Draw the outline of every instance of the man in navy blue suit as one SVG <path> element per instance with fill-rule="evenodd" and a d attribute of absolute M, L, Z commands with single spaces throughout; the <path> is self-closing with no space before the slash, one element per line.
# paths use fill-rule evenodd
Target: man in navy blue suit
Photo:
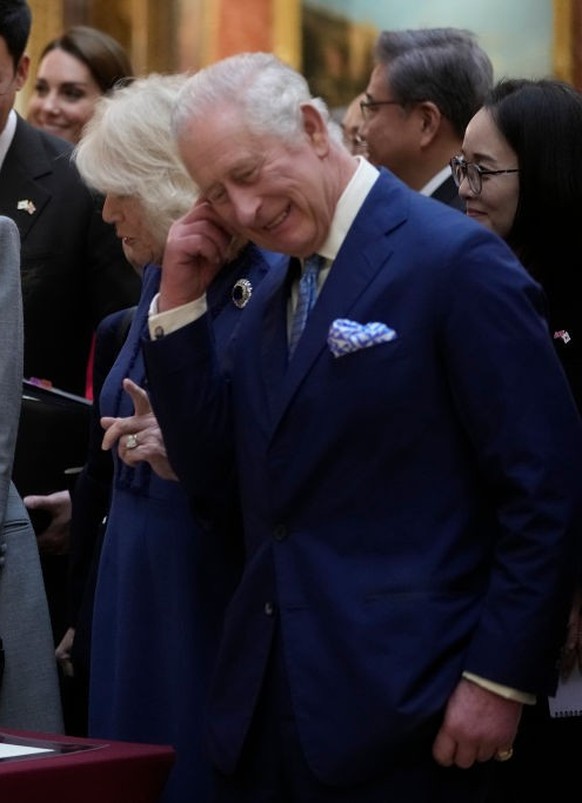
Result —
<path fill-rule="evenodd" d="M 241 499 L 247 561 L 227 614 L 209 709 L 209 748 L 217 770 L 219 801 L 386 803 L 473 803 L 485 800 L 493 761 L 509 759 L 522 708 L 555 684 L 555 660 L 574 582 L 582 489 L 582 428 L 542 316 L 543 295 L 500 238 L 451 209 L 410 189 L 392 174 L 348 153 L 322 102 L 311 98 L 305 79 L 271 55 L 254 52 L 220 61 L 190 78 L 177 103 L 174 124 L 180 151 L 203 199 L 172 228 L 165 251 L 161 287 L 150 311 L 150 342 L 144 344 L 152 398 L 174 470 L 211 517 L 227 509 L 228 488 Z M 252 294 L 223 365 L 216 360 L 204 293 L 224 260 L 233 232 L 291 257 L 288 275 L 272 270 Z M 294 271 L 313 252 L 325 258 L 317 282 L 318 297 L 291 357 L 287 342 L 299 290 Z M 104 440 L 126 456 L 143 421 L 138 416 L 113 424 Z"/>

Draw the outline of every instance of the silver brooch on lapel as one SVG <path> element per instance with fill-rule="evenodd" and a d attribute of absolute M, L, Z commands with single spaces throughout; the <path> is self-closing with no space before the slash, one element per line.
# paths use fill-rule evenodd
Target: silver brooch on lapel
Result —
<path fill-rule="evenodd" d="M 20 211 L 26 211 L 29 215 L 33 215 L 36 211 L 36 207 L 32 201 L 27 199 L 24 199 L 17 202 L 17 209 Z"/>
<path fill-rule="evenodd" d="M 253 289 L 251 283 L 248 279 L 244 278 L 238 280 L 233 286 L 231 293 L 232 300 L 236 307 L 240 308 L 244 308 L 250 299 L 252 294 Z"/>

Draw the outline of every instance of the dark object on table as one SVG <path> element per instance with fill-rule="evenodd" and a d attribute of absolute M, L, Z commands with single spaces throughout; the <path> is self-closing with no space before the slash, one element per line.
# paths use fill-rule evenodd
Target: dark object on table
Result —
<path fill-rule="evenodd" d="M 91 402 L 85 398 L 37 384 L 28 380 L 23 380 L 22 407 L 14 461 L 13 480 L 21 496 L 32 494 L 46 494 L 72 487 L 78 472 L 85 463 L 88 439 Z"/>

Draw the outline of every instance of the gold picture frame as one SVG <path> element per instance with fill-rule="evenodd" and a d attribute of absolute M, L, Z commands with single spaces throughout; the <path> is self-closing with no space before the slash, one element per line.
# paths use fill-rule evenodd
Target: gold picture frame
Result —
<path fill-rule="evenodd" d="M 555 77 L 570 83 L 582 92 L 582 0 L 553 0 L 553 68 Z"/>
<path fill-rule="evenodd" d="M 345 106 L 366 87 L 373 65 L 373 50 L 379 31 L 374 25 L 360 23 L 327 11 L 304 6 L 302 12 L 302 71 L 308 81 L 312 93 L 323 98 L 331 108 Z"/>

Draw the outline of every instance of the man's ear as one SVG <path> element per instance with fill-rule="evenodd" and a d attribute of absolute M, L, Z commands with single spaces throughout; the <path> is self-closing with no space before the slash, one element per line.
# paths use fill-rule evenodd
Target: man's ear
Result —
<path fill-rule="evenodd" d="M 306 135 L 312 144 L 317 154 L 321 156 L 326 155 L 329 150 L 329 134 L 325 123 L 320 112 L 316 107 L 309 103 L 303 103 L 301 106 L 301 112 L 303 119 L 303 125 Z"/>
<path fill-rule="evenodd" d="M 441 125 L 442 115 L 438 107 L 432 101 L 423 101 L 417 105 L 418 112 L 420 116 L 420 142 L 421 146 L 426 146 L 430 144 L 437 134 Z"/>
<path fill-rule="evenodd" d="M 18 63 L 16 70 L 16 76 L 15 87 L 18 92 L 24 85 L 28 77 L 30 65 L 30 58 L 27 53 L 23 54 Z"/>

